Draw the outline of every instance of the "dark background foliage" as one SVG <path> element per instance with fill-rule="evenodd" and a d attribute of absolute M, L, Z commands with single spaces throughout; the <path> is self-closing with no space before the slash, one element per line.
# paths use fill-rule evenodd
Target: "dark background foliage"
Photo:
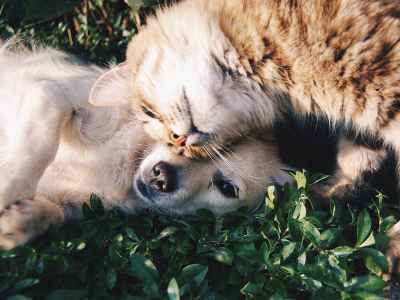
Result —
<path fill-rule="evenodd" d="M 45 299 L 228 299 L 381 299 L 391 288 L 380 276 L 387 270 L 387 262 L 383 256 L 387 242 L 384 231 L 398 219 L 399 206 L 376 190 L 382 190 L 390 194 L 396 182 L 393 170 L 394 160 L 389 157 L 385 167 L 369 179 L 369 188 L 364 184 L 359 188 L 366 193 L 357 196 L 352 205 L 345 201 L 323 209 L 309 194 L 309 187 L 321 177 L 301 172 L 293 173 L 297 185 L 284 187 L 278 198 L 277 188 L 269 188 L 264 207 L 256 216 L 248 216 L 244 210 L 219 219 L 206 211 L 201 211 L 195 219 L 170 218 L 157 216 L 139 216 L 127 218 L 114 212 L 105 213 L 100 200 L 94 195 L 83 208 L 85 220 L 77 224 L 68 225 L 52 230 L 34 243 L 8 252 L 0 252 L 0 299 L 14 300 Z M 154 8 L 167 1 L 144 0 L 63 0 L 0 0 L 0 37 L 4 39 L 17 34 L 28 42 L 33 39 L 44 44 L 60 48 L 91 61 L 102 64 L 122 61 L 128 40 L 144 25 L 144 16 L 152 13 Z M 333 131 L 322 122 L 310 119 L 306 121 L 293 120 L 288 116 L 289 123 L 277 127 L 277 138 L 281 145 L 281 156 L 288 162 L 298 167 L 326 173 L 333 170 L 338 131 Z M 396 299 L 397 291 L 392 289 L 392 298 Z"/>
<path fill-rule="evenodd" d="M 152 0 L 132 0 L 125 2 L 120 0 L 15 0 L 0 0 L 0 36 L 5 39 L 17 33 L 28 40 L 34 39 L 48 45 L 58 47 L 80 56 L 99 63 L 106 63 L 113 60 L 121 61 L 124 57 L 124 53 L 128 41 L 142 24 L 144 15 L 151 13 L 153 8 L 168 1 Z"/>

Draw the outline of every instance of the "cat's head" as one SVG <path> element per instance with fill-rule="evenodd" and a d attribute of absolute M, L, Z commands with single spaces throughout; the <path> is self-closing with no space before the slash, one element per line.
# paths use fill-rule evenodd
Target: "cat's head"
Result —
<path fill-rule="evenodd" d="M 156 17 L 148 19 L 148 25 L 131 40 L 127 53 L 127 71 L 133 73 L 131 105 L 137 117 L 141 119 L 148 134 L 155 139 L 175 148 L 179 152 L 189 157 L 218 155 L 215 150 L 221 149 L 223 145 L 235 142 L 255 128 L 269 127 L 275 117 L 272 101 L 265 101 L 265 91 L 254 81 L 248 78 L 237 54 L 218 26 L 217 21 L 198 11 L 187 0 L 184 14 L 173 7 L 158 13 Z"/>

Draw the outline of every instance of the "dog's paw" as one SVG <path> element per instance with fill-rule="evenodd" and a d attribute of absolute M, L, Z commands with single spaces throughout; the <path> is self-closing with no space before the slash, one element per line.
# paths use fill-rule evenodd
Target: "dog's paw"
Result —
<path fill-rule="evenodd" d="M 29 241 L 34 235 L 34 229 L 36 226 L 35 221 L 38 222 L 38 220 L 35 220 L 34 213 L 34 207 L 33 200 L 25 200 L 19 201 L 11 205 L 6 207 L 2 212 L 0 216 L 0 248 L 4 250 L 8 250 L 25 243 Z"/>
<path fill-rule="evenodd" d="M 35 200 L 24 199 L 26 200 L 19 201 L 5 208 L 0 215 L 0 249 L 5 250 L 9 250 L 26 243 L 46 231 L 51 224 L 60 223 L 63 221 L 61 211 L 58 207 L 46 200 L 34 199 Z"/>
<path fill-rule="evenodd" d="M 36 187 L 32 182 L 27 182 L 27 180 L 15 178 L 8 178 L 0 175 L 0 214 L 7 208 L 23 199 L 33 198 L 35 193 Z"/>

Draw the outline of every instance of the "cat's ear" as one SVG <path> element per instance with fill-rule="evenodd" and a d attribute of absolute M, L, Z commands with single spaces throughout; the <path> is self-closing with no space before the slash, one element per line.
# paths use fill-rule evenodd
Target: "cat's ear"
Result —
<path fill-rule="evenodd" d="M 89 103 L 95 106 L 115 106 L 122 105 L 128 103 L 129 99 L 131 95 L 133 78 L 133 74 L 130 69 L 126 62 L 121 64 L 114 67 L 99 77 L 94 84 L 91 90 L 89 98 Z"/>

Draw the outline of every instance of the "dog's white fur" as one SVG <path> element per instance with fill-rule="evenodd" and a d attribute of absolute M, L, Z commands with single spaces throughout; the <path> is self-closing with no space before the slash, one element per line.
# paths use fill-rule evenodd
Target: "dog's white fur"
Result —
<path fill-rule="evenodd" d="M 102 197 L 106 208 L 117 207 L 128 213 L 134 213 L 139 208 L 159 210 L 170 213 L 189 214 L 200 208 L 208 208 L 217 213 L 223 213 L 245 205 L 253 207 L 262 201 L 267 184 L 272 182 L 283 183 L 290 180 L 278 158 L 274 143 L 258 140 L 246 140 L 234 147 L 224 160 L 206 161 L 192 161 L 176 154 L 169 147 L 152 142 L 144 132 L 141 123 L 127 106 L 132 93 L 130 74 L 122 74 L 125 68 L 117 68 L 103 75 L 106 70 L 90 65 L 81 65 L 75 58 L 53 49 L 37 49 L 32 52 L 22 48 L 10 51 L 16 44 L 11 43 L 2 47 L 0 51 L 0 209 L 0 248 L 9 249 L 26 242 L 44 231 L 52 224 L 62 223 L 69 219 L 80 219 L 80 206 L 93 192 Z M 176 191 L 168 193 L 144 194 L 138 185 L 159 161 L 170 164 L 178 173 Z M 225 197 L 215 185 L 216 173 L 239 188 L 238 197 Z M 93 101 L 113 98 L 118 105 L 107 107 L 94 107 L 88 103 L 90 88 L 100 76 L 91 95 Z"/>

